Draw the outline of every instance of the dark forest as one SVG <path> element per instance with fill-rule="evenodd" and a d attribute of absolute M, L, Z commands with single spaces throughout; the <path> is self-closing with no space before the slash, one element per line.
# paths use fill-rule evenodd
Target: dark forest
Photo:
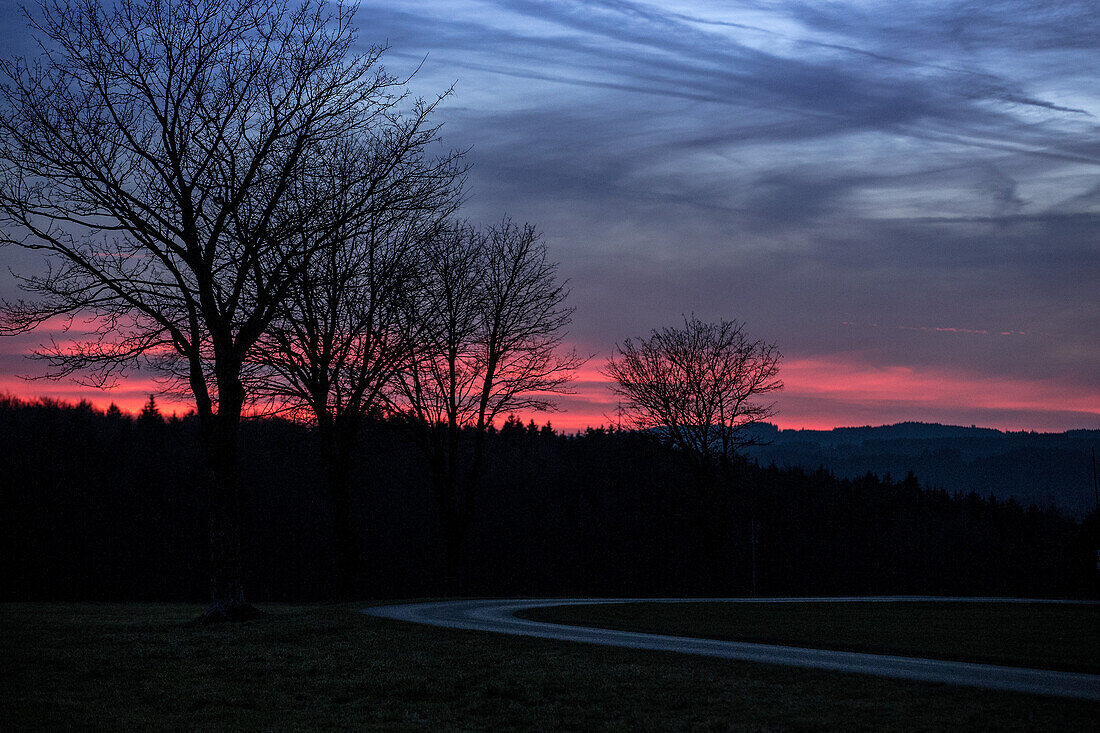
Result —
<path fill-rule="evenodd" d="M 718 491 L 704 491 L 686 458 L 645 433 L 597 428 L 573 436 L 511 418 L 487 434 L 485 466 L 462 562 L 464 595 L 731 596 L 753 593 L 764 595 L 921 594 L 1096 598 L 1093 539 L 1098 529 L 1095 512 L 1080 521 L 1048 509 L 971 494 L 952 494 L 923 485 L 913 473 L 900 480 L 869 474 L 852 479 L 736 459 L 719 477 Z M 5 398 L 0 404 L 0 433 L 5 454 L 0 464 L 0 534 L 6 571 L 2 600 L 201 600 L 209 594 L 206 512 L 201 484 L 201 442 L 195 417 L 164 418 L 153 408 L 136 417 L 81 405 Z M 314 432 L 298 423 L 266 417 L 245 422 L 241 447 L 244 575 L 255 598 L 266 600 L 331 600 L 341 583 L 330 501 L 325 491 Z M 352 521 L 362 549 L 353 589 L 359 598 L 430 597 L 444 592 L 441 534 L 425 460 L 399 426 L 375 419 L 362 432 L 352 465 Z"/>

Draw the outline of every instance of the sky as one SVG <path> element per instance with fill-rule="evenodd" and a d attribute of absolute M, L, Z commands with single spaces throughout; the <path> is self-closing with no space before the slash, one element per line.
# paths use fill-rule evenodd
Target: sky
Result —
<path fill-rule="evenodd" d="M 784 356 L 775 422 L 786 428 L 882 424 L 911 420 L 1041 431 L 1100 427 L 1100 36 L 1100 17 L 1093 0 L 1050 2 L 679 2 L 483 0 L 365 1 L 357 17 L 364 43 L 386 43 L 386 69 L 411 78 L 412 92 L 427 97 L 455 88 L 436 113 L 445 146 L 470 149 L 468 218 L 490 224 L 505 215 L 537 224 L 570 289 L 575 314 L 568 341 L 592 360 L 579 372 L 574 394 L 557 400 L 562 411 L 537 419 L 570 429 L 613 421 L 618 409 L 598 370 L 618 342 L 683 322 L 683 316 L 744 321 L 749 335 L 776 344 Z M 66 385 L 17 380 L 39 367 L 21 356 L 42 338 L 0 339 L 0 390 L 67 397 L 86 396 L 136 409 L 149 385 L 137 379 L 106 398 Z M 26 53 L 13 3 L 2 0 L 0 44 Z M 29 254 L 0 250 L 0 266 L 33 267 Z M 6 276 L 0 294 L 14 291 Z"/>

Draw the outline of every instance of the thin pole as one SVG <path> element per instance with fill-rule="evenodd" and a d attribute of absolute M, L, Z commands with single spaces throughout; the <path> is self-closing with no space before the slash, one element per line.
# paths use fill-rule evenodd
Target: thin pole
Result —
<path fill-rule="evenodd" d="M 1096 502 L 1096 508 L 1099 514 L 1100 512 L 1100 486 L 1098 486 L 1096 456 L 1096 450 L 1094 446 L 1092 449 L 1092 464 L 1094 487 L 1094 491 Z"/>
<path fill-rule="evenodd" d="M 752 567 L 752 588 L 751 593 L 752 597 L 756 597 L 757 591 L 757 578 L 756 555 L 755 522 L 754 514 L 750 520 L 751 563 Z"/>

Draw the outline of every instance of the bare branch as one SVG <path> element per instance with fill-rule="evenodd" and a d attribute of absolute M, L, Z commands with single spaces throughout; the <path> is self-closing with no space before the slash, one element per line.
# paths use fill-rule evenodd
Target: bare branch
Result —
<path fill-rule="evenodd" d="M 602 372 L 612 380 L 612 391 L 623 399 L 633 426 L 638 429 L 655 431 L 671 444 L 708 464 L 716 460 L 729 461 L 739 449 L 756 443 L 744 428 L 775 415 L 775 404 L 758 402 L 756 398 L 780 390 L 783 386 L 778 374 L 781 355 L 774 345 L 748 338 L 742 323 L 729 321 L 707 324 L 693 317 L 686 318 L 683 329 L 669 328 L 651 332 L 650 338 L 626 339 L 607 362 Z"/>

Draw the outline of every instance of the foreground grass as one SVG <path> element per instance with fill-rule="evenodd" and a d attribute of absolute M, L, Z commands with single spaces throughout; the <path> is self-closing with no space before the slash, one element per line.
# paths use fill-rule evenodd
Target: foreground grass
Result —
<path fill-rule="evenodd" d="M 1095 704 L 690 657 L 438 629 L 369 618 L 347 607 L 265 607 L 269 616 L 246 624 L 200 627 L 187 625 L 202 609 L 196 605 L 0 605 L 0 717 L 6 729 L 300 729 L 307 728 L 398 729 L 728 729 L 1094 729 L 1098 710 Z"/>
<path fill-rule="evenodd" d="M 1093 673 L 1100 673 L 1100 605 L 1023 604 L 1009 603 L 824 603 L 772 604 L 699 602 L 671 604 L 644 603 L 543 608 L 520 613 L 525 618 L 559 623 L 686 636 L 934 658 Z"/>

